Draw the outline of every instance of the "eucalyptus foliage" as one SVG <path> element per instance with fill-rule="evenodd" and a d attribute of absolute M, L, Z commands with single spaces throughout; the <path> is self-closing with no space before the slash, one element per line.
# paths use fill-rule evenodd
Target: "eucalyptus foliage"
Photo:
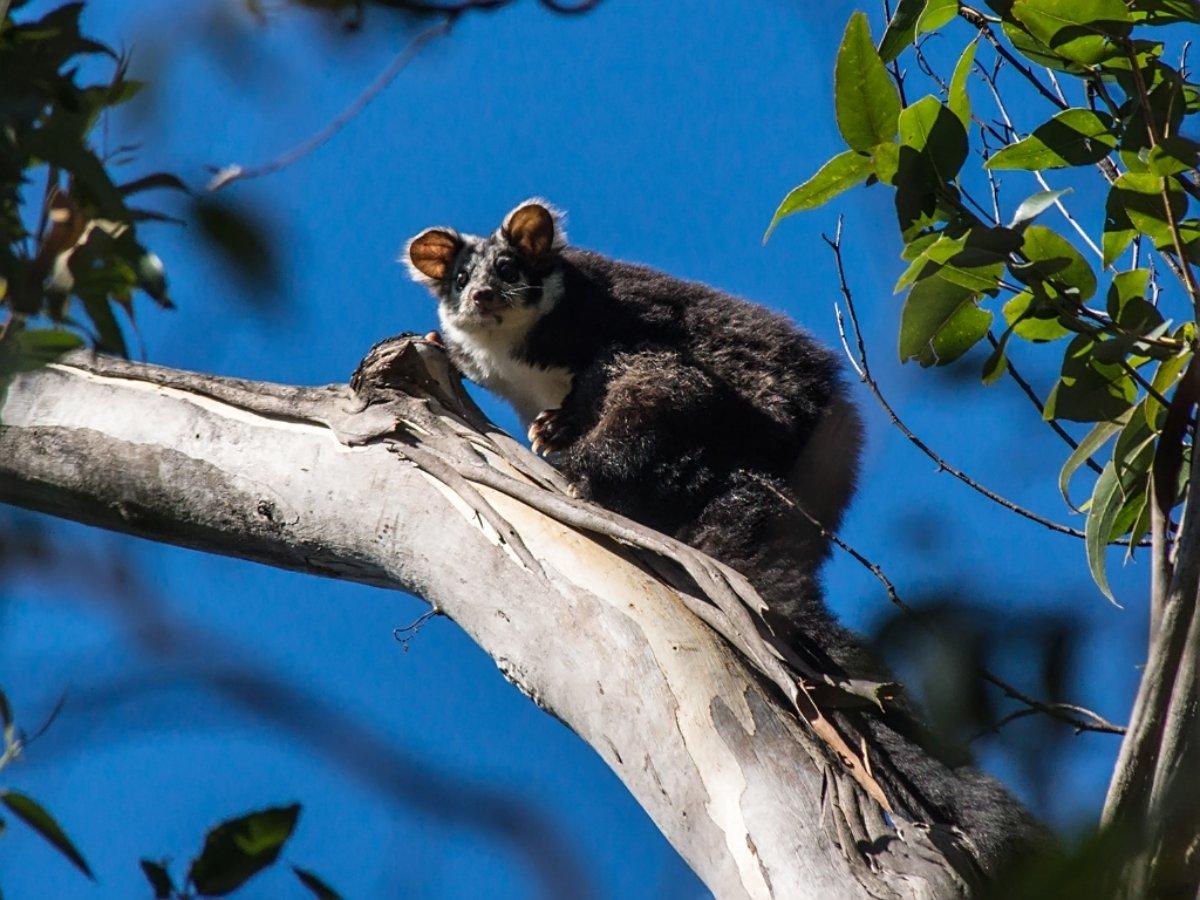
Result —
<path fill-rule="evenodd" d="M 1191 441 L 1166 399 L 1192 374 L 1200 296 L 1193 266 L 1200 264 L 1199 86 L 1165 56 L 1170 37 L 1195 34 L 1200 8 L 1194 0 L 988 0 L 989 12 L 939 0 L 901 0 L 877 45 L 863 12 L 851 16 L 838 52 L 834 78 L 836 120 L 847 147 L 783 199 L 767 231 L 795 212 L 815 208 L 858 184 L 883 185 L 894 191 L 896 225 L 905 247 L 896 292 L 905 292 L 898 339 L 900 360 L 926 366 L 948 366 L 988 337 L 993 348 L 982 364 L 982 381 L 990 385 L 1005 373 L 1013 340 L 1029 342 L 1061 357 L 1060 375 L 1044 402 L 1044 418 L 1092 425 L 1064 466 L 1059 484 L 1068 503 L 1071 478 L 1093 454 L 1110 454 L 1085 503 L 1087 555 L 1096 583 L 1111 598 L 1104 563 L 1106 546 L 1125 537 L 1132 548 L 1147 535 L 1155 495 L 1167 519 L 1185 496 Z M 1081 167 L 1090 170 L 1105 198 L 1103 222 L 1067 222 L 1077 230 L 1047 224 L 1068 191 L 1039 190 L 1004 214 L 995 173 L 1030 172 L 1045 185 L 1041 172 Z M 948 82 L 934 75 L 921 51 L 922 36 L 940 30 L 970 36 Z M 931 77 L 937 93 L 906 101 L 900 66 L 910 55 Z M 995 78 L 1000 71 L 1038 91 L 1037 103 L 1022 102 L 1012 117 Z M 1193 387 L 1178 389 L 1178 419 L 1194 400 Z M 971 93 L 988 96 L 987 109 L 974 109 Z M 990 196 L 980 201 L 970 191 L 983 185 Z M 946 28 L 957 19 L 971 27 Z"/>
<path fill-rule="evenodd" d="M 143 84 L 128 77 L 128 59 L 80 32 L 81 3 L 67 3 L 36 19 L 19 15 L 27 0 L 13 0 L 0 24 L 0 378 L 7 372 L 39 364 L 89 340 L 99 349 L 126 355 L 126 343 L 119 314 L 132 319 L 135 294 L 141 292 L 162 308 L 171 306 L 162 261 L 141 243 L 138 224 L 167 217 L 136 205 L 137 194 L 154 189 L 186 190 L 182 182 L 170 173 L 154 173 L 122 181 L 115 174 L 117 167 L 131 160 L 134 147 L 97 147 L 97 129 L 108 111 L 134 98 Z M 81 82 L 80 69 L 94 70 L 93 57 L 107 63 L 108 77 L 98 82 Z"/>

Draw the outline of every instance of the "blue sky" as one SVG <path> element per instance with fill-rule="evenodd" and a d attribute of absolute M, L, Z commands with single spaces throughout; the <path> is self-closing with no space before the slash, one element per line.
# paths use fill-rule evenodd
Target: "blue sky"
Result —
<path fill-rule="evenodd" d="M 161 227 L 146 236 L 167 263 L 177 311 L 139 310 L 148 359 L 192 369 L 306 385 L 345 380 L 371 343 L 392 333 L 433 327 L 433 302 L 394 261 L 404 240 L 428 224 L 489 231 L 523 197 L 541 194 L 567 210 L 574 243 L 714 284 L 787 312 L 828 342 L 836 342 L 834 265 L 818 235 L 846 215 L 846 260 L 878 377 L 911 426 L 950 459 L 1014 500 L 1060 520 L 1069 518 L 1053 482 L 1066 450 L 1009 383 L 979 387 L 977 355 L 956 379 L 898 365 L 895 348 L 900 301 L 891 291 L 901 266 L 890 195 L 880 188 L 856 190 L 827 209 L 787 220 L 765 248 L 760 237 L 781 195 L 842 147 L 834 125 L 830 81 L 835 47 L 853 5 L 752 0 L 670 3 L 609 0 L 590 16 L 567 20 L 526 1 L 496 14 L 466 16 L 330 143 L 280 174 L 229 188 L 232 198 L 264 209 L 278 231 L 282 277 L 269 302 L 232 276 L 184 229 Z M 549 819 L 579 860 L 597 897 L 696 897 L 704 890 L 590 748 L 508 685 L 487 657 L 446 619 L 430 622 L 404 651 L 391 634 L 425 609 L 417 599 L 137 541 L 45 520 L 77 562 L 53 576 L 1 584 L 0 679 L 26 726 L 36 724 L 64 691 L 76 699 L 101 686 L 154 672 L 99 602 L 91 560 L 127 562 L 162 609 L 366 724 L 411 761 L 416 783 L 497 790 Z M 16 826 L 0 839 L 0 871 L 6 897 L 130 897 L 143 891 L 137 858 L 170 856 L 180 872 L 209 827 L 230 814 L 295 799 L 306 809 L 285 858 L 315 870 L 348 896 L 527 897 L 536 887 L 526 862 L 487 834 L 410 803 L 391 801 L 290 733 L 222 706 L 199 688 L 176 685 L 93 710 L 74 702 L 7 779 L 51 807 L 98 871 L 93 886 Z M 92 33 L 155 65 L 159 87 L 148 110 L 133 108 L 110 122 L 110 141 L 144 143 L 136 172 L 167 168 L 200 185 L 207 165 L 260 164 L 300 141 L 341 111 L 386 64 L 405 38 L 394 21 L 375 12 L 362 36 L 338 36 L 310 13 L 282 12 L 259 29 L 230 5 L 93 0 L 84 20 Z M 1144 566 L 1115 567 L 1113 584 L 1124 610 L 1108 604 L 1090 582 L 1081 543 L 1018 520 L 941 474 L 893 429 L 862 390 L 869 435 L 861 492 L 843 534 L 886 568 L 908 597 L 966 584 L 979 604 L 1023 622 L 1049 612 L 1077 616 L 1085 634 L 1070 694 L 1118 722 L 1126 717 L 1144 637 Z M 1055 746 L 1054 796 L 1037 795 L 1010 756 L 984 741 L 983 761 L 1056 824 L 1069 825 L 1095 816 L 1118 744 L 1113 737 L 1085 735 Z M 890 612 L 872 575 L 840 555 L 828 569 L 829 602 L 852 625 L 868 628 Z M 1022 368 L 1044 394 L 1053 381 L 1050 355 L 1018 347 Z M 259 877 L 243 896 L 301 896 L 282 869 Z M 484 397 L 484 408 L 504 426 L 516 426 L 512 413 Z M 1009 205 L 1038 188 L 1013 176 Z M 1018 657 L 1003 666 L 1015 681 L 1033 677 Z M 1015 725 L 1014 740 L 1041 740 L 1042 731 Z M 1079 207 L 1096 227 L 1094 199 L 1082 194 Z M 966 40 L 965 24 L 953 23 L 948 44 Z"/>

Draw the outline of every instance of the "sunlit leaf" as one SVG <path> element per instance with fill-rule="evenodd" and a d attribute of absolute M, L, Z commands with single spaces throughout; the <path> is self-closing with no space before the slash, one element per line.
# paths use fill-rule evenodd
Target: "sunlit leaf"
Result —
<path fill-rule="evenodd" d="M 899 131 L 901 144 L 918 152 L 929 159 L 938 178 L 944 181 L 950 181 L 955 177 L 966 159 L 968 151 L 968 140 L 966 132 L 960 119 L 933 96 L 927 96 L 902 110 L 899 117 Z"/>
<path fill-rule="evenodd" d="M 1097 283 L 1094 271 L 1074 246 L 1059 234 L 1048 228 L 1038 225 L 1031 225 L 1026 228 L 1021 251 L 1029 262 L 1009 265 L 1013 275 L 1025 283 L 1048 282 L 1054 286 L 1060 294 L 1073 293 L 1080 302 L 1088 300 L 1095 292 Z"/>
<path fill-rule="evenodd" d="M 1058 484 L 1060 492 L 1064 500 L 1072 509 L 1079 510 L 1069 495 L 1069 485 L 1073 476 L 1089 457 L 1094 455 L 1116 434 L 1125 426 L 1125 416 L 1115 421 L 1105 421 L 1097 423 L 1089 433 L 1081 440 L 1065 462 L 1059 474 Z"/>
<path fill-rule="evenodd" d="M 884 62 L 891 62 L 907 47 L 912 44 L 915 37 L 915 28 L 918 19 L 925 8 L 927 0 L 900 0 L 886 28 L 880 43 L 878 52 Z"/>
<path fill-rule="evenodd" d="M 865 14 L 856 11 L 849 21 L 836 60 L 834 81 L 836 118 L 840 132 L 851 149 L 868 151 L 878 144 L 892 141 L 896 134 L 900 105 L 896 90 L 871 39 L 869 25 Z"/>
<path fill-rule="evenodd" d="M 1023 291 L 1010 299 L 1003 307 L 1003 316 L 1016 335 L 1031 342 L 1044 342 L 1057 340 L 1072 333 L 1059 322 L 1059 312 L 1049 305 L 1039 304 L 1031 292 Z"/>
<path fill-rule="evenodd" d="M 978 44 L 978 38 L 970 41 L 956 64 L 949 83 L 947 104 L 950 109 L 959 119 L 965 128 L 969 128 L 971 119 L 971 105 L 967 90 L 968 80 L 971 73 Z"/>
<path fill-rule="evenodd" d="M 1092 164 L 1102 159 L 1117 146 L 1114 120 L 1108 114 L 1087 109 L 1069 109 L 1059 113 L 1033 131 L 1031 135 L 1001 149 L 990 157 L 984 167 L 992 169 L 1044 170 Z"/>
<path fill-rule="evenodd" d="M 1036 193 L 1027 198 L 1020 204 L 1015 212 L 1009 227 L 1016 228 L 1031 221 L 1047 209 L 1054 205 L 1061 197 L 1071 193 L 1071 188 L 1065 189 L 1047 190 Z"/>
<path fill-rule="evenodd" d="M 925 7 L 917 19 L 915 30 L 915 37 L 938 30 L 958 16 L 959 4 L 958 0 L 927 0 Z"/>
<path fill-rule="evenodd" d="M 1085 540 L 1088 565 L 1097 586 L 1110 601 L 1116 602 L 1108 581 L 1106 563 L 1106 552 L 1111 531 L 1124 500 L 1118 489 L 1118 483 L 1114 465 L 1110 460 L 1105 466 L 1094 487 L 1085 528 Z"/>
<path fill-rule="evenodd" d="M 1093 65 L 1113 56 L 1114 50 L 1110 37 L 1123 37 L 1128 34 L 1130 21 L 1129 11 L 1121 0 L 1013 0 L 1012 15 L 1038 40 L 1048 47 L 1054 54 L 1084 65 Z"/>
<path fill-rule="evenodd" d="M 979 308 L 976 302 L 978 293 L 935 276 L 917 282 L 909 293 L 902 310 L 899 349 L 902 363 L 914 358 L 924 367 L 952 363 L 983 338 L 992 322 L 992 313 Z"/>
<path fill-rule="evenodd" d="M 822 166 L 814 176 L 788 193 L 776 211 L 764 236 L 764 243 L 782 219 L 796 212 L 815 208 L 864 180 L 875 167 L 871 157 L 849 149 L 835 157 Z"/>

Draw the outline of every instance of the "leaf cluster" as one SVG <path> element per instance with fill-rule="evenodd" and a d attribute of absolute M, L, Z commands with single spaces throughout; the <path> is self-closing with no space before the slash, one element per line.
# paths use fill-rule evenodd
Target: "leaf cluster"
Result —
<path fill-rule="evenodd" d="M 1125 534 L 1134 545 L 1148 532 L 1156 456 L 1168 508 L 1180 502 L 1185 487 L 1175 485 L 1191 450 L 1181 429 L 1169 453 L 1159 446 L 1170 407 L 1166 399 L 1188 370 L 1195 347 L 1200 292 L 1192 266 L 1200 263 L 1200 221 L 1192 206 L 1200 197 L 1200 142 L 1188 136 L 1200 107 L 1200 87 L 1165 60 L 1159 26 L 1200 22 L 1200 6 L 1190 0 L 990 0 L 991 14 L 939 0 L 901 0 L 877 47 L 863 12 L 851 16 L 838 52 L 834 75 L 835 120 L 847 147 L 784 198 L 771 222 L 768 237 L 783 218 L 818 206 L 860 183 L 891 187 L 904 267 L 895 291 L 905 294 L 899 324 L 899 358 L 927 366 L 950 365 L 987 338 L 992 348 L 982 365 L 982 381 L 990 385 L 1005 374 L 1013 340 L 1061 349 L 1060 376 L 1044 401 L 1044 417 L 1093 425 L 1062 471 L 1063 494 L 1079 466 L 1111 442 L 1113 451 L 1085 504 L 1088 558 L 1097 583 L 1109 597 L 1103 550 Z M 1107 199 L 1095 241 L 1070 219 L 1097 253 L 1098 268 L 1066 236 L 1040 221 L 1051 207 L 1066 213 L 1063 190 L 1038 190 L 1001 218 L 998 172 L 1043 172 L 1090 167 Z M 933 93 L 906 104 L 897 59 L 925 35 L 957 20 L 974 27 L 978 34 L 966 44 L 951 77 Z M 996 73 L 1003 67 L 1016 70 L 1057 107 L 1022 136 L 1012 122 Z M 1184 303 L 1174 319 L 1166 314 L 1151 254 L 1178 275 Z M 974 111 L 969 86 L 986 84 L 1004 121 Z M 986 178 L 995 202 L 990 212 L 968 192 L 968 177 Z M 1057 95 L 1044 86 L 1036 69 L 1068 84 Z M 977 58 L 982 47 L 994 51 L 990 66 Z"/>
<path fill-rule="evenodd" d="M 107 111 L 131 100 L 143 86 L 128 76 L 128 60 L 80 31 L 81 2 L 67 3 L 34 20 L 16 21 L 26 0 L 15 0 L 0 23 L 0 376 L 41 362 L 82 343 L 85 335 L 100 349 L 125 355 L 127 348 L 117 311 L 132 318 L 134 295 L 140 291 L 161 307 L 171 306 L 162 260 L 141 243 L 138 223 L 169 218 L 134 204 L 138 194 L 153 189 L 187 190 L 171 173 L 155 173 L 120 183 L 113 169 L 131 158 L 134 148 L 96 149 L 95 132 Z M 111 77 L 99 83 L 81 82 L 80 72 L 90 57 L 102 57 L 111 63 Z M 40 204 L 30 203 L 28 197 L 40 195 Z"/>

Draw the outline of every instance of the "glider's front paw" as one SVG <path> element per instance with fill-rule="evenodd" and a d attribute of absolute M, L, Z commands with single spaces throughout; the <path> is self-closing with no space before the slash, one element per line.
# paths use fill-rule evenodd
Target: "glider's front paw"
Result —
<path fill-rule="evenodd" d="M 528 435 L 533 451 L 542 456 L 564 449 L 572 443 L 578 435 L 570 416 L 561 409 L 552 409 L 541 412 L 530 425 Z"/>

